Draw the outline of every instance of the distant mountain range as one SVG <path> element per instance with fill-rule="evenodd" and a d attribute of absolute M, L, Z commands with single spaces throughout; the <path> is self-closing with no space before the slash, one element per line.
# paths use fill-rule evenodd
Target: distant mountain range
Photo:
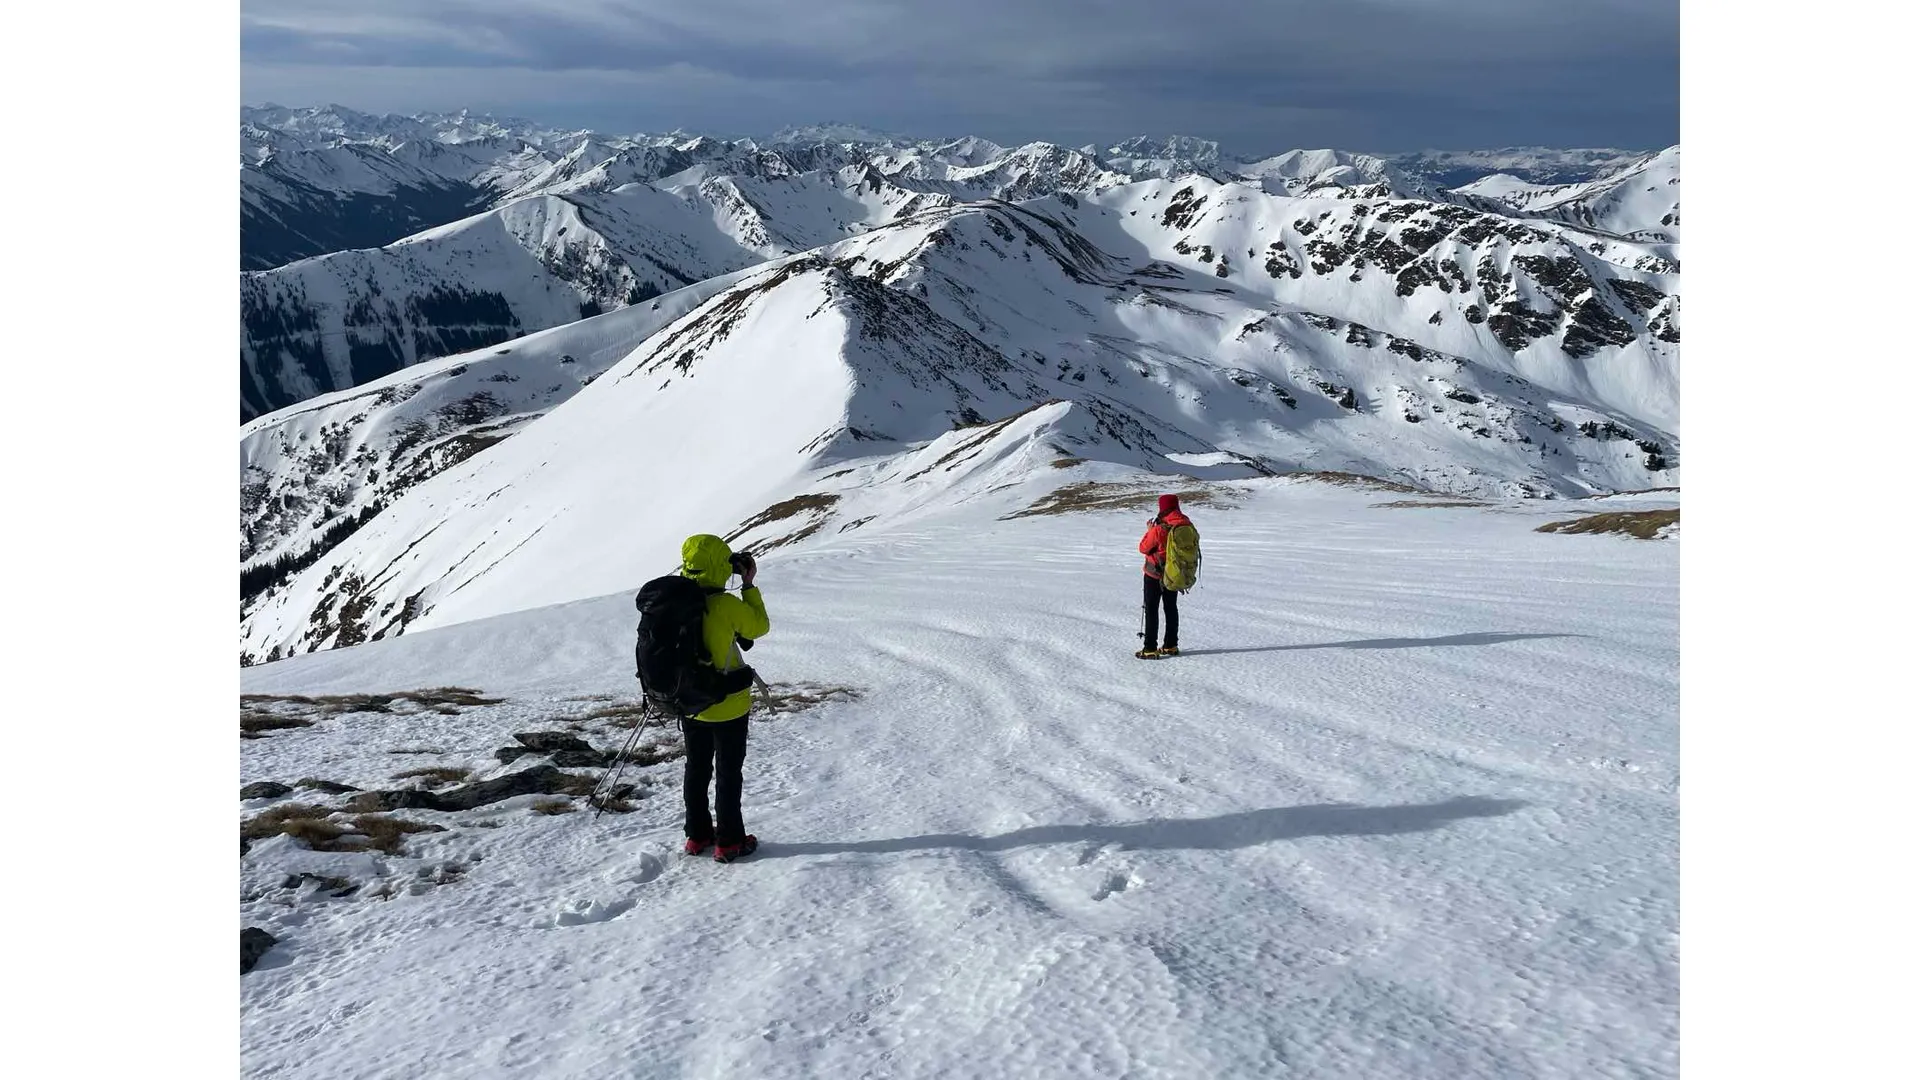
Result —
<path fill-rule="evenodd" d="M 1296 151 L 1255 161 L 1228 160 L 1209 140 L 1133 138 L 1103 150 L 1034 143 L 1009 149 L 980 138 L 911 141 L 840 124 L 788 130 L 763 144 L 683 133 L 610 137 L 464 113 L 376 117 L 341 108 L 291 109 L 270 106 L 242 110 L 242 420 L 439 357 L 612 309 L 760 262 L 817 247 L 931 208 L 987 199 L 1018 201 L 1063 193 L 1084 197 L 1146 179 L 1194 176 L 1295 197 L 1338 191 L 1354 197 L 1401 197 L 1471 206 L 1515 217 L 1553 217 L 1626 233 L 1655 231 L 1677 240 L 1677 185 L 1669 214 L 1634 218 L 1638 205 L 1594 209 L 1600 198 L 1584 189 L 1608 177 L 1554 186 L 1542 181 L 1627 162 L 1607 177 L 1647 167 L 1650 156 L 1614 151 L 1520 150 L 1393 159 L 1328 150 Z M 1423 170 L 1457 169 L 1471 159 L 1507 170 L 1454 192 Z"/>

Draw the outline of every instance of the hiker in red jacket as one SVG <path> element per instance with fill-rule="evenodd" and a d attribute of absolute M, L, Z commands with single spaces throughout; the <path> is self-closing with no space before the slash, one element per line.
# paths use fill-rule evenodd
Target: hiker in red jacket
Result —
<path fill-rule="evenodd" d="M 1167 555 L 1167 536 L 1172 527 L 1193 524 L 1180 509 L 1177 495 L 1164 494 L 1159 497 L 1158 509 L 1139 545 L 1139 550 L 1145 557 L 1143 585 L 1144 621 L 1143 648 L 1135 655 L 1143 659 L 1178 655 L 1178 591 L 1163 588 L 1162 581 Z M 1159 615 L 1162 604 L 1166 615 L 1166 633 L 1163 645 L 1158 645 Z"/>

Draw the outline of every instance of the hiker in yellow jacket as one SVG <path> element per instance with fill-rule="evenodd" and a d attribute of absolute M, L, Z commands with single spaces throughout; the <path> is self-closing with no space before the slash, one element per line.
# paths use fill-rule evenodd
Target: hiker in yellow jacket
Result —
<path fill-rule="evenodd" d="M 698 855 L 713 847 L 715 859 L 726 863 L 756 850 L 757 838 L 745 832 L 740 805 L 752 691 L 750 685 L 682 722 L 687 748 L 683 787 L 686 809 L 686 853 Z M 745 666 L 739 648 L 768 633 L 770 623 L 759 588 L 753 583 L 757 568 L 750 554 L 734 555 L 724 540 L 714 535 L 696 535 L 683 543 L 681 575 L 695 581 L 709 592 L 702 631 L 709 658 L 719 671 L 726 672 Z M 727 580 L 737 571 L 743 580 L 739 598 L 725 591 Z M 710 817 L 707 800 L 709 783 L 714 783 L 714 810 Z"/>

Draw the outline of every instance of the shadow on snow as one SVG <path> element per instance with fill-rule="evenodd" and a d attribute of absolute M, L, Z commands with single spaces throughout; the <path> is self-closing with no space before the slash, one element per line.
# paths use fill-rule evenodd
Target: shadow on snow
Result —
<path fill-rule="evenodd" d="M 1577 634 L 1541 633 L 1480 632 L 1429 638 L 1389 638 L 1321 643 L 1213 649 L 1182 649 L 1181 657 L 1318 649 L 1394 649 L 1442 646 L 1470 646 L 1489 645 L 1522 640 L 1586 636 Z"/>
<path fill-rule="evenodd" d="M 889 853 L 918 850 L 953 849 L 988 852 L 1051 844 L 1113 844 L 1136 850 L 1225 850 L 1251 847 L 1270 842 L 1320 836 L 1389 835 L 1434 830 L 1458 819 L 1503 816 L 1528 805 L 1522 801 L 1462 796 L 1439 803 L 1393 806 L 1330 804 L 1254 810 L 1201 819 L 1156 819 L 1116 825 L 1052 825 L 1031 827 L 987 838 L 962 834 L 930 834 L 908 837 L 837 843 L 786 843 L 762 845 L 758 858 L 851 853 Z"/>

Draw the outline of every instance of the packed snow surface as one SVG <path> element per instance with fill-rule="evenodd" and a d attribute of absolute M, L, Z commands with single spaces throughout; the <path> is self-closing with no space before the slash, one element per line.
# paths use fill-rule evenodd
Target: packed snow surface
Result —
<path fill-rule="evenodd" d="M 1007 517 L 1025 504 L 1011 494 L 881 532 L 858 530 L 764 558 L 760 576 L 774 628 L 749 657 L 776 687 L 847 688 L 814 709 L 755 718 L 743 802 L 760 852 L 733 866 L 680 855 L 679 760 L 626 770 L 644 791 L 629 814 L 535 813 L 527 797 L 460 813 L 397 811 L 448 830 L 409 836 L 402 854 L 315 852 L 284 836 L 257 842 L 242 860 L 242 920 L 281 939 L 242 981 L 242 1068 L 248 1076 L 1231 1077 L 1637 1077 L 1677 1075 L 1678 541 L 1533 531 L 1584 512 L 1677 506 L 1677 496 L 1465 505 L 1295 478 L 1209 484 L 1215 504 L 1190 506 L 1206 552 L 1200 588 L 1182 601 L 1181 657 L 1138 661 L 1138 539 L 1150 510 Z M 244 669 L 245 693 L 332 694 L 460 685 L 505 700 L 452 715 L 351 713 L 242 742 L 242 781 L 323 779 L 393 789 L 395 771 L 439 764 L 505 774 L 492 750 L 633 694 L 631 590 Z M 301 872 L 363 885 L 351 896 L 281 886 Z M 618 746 L 625 731 L 585 728 L 596 746 Z"/>

